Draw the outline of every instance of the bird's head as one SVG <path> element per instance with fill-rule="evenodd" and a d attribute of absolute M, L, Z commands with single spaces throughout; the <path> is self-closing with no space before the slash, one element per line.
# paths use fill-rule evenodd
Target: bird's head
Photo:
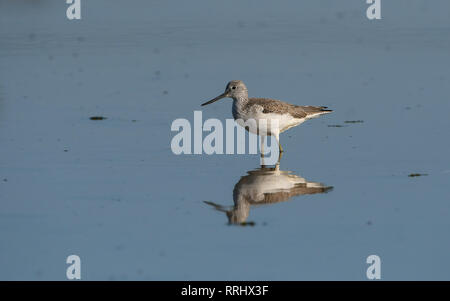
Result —
<path fill-rule="evenodd" d="M 209 101 L 202 104 L 202 106 L 210 104 L 224 98 L 230 98 L 234 99 L 243 98 L 247 98 L 248 96 L 248 92 L 247 88 L 243 82 L 239 80 L 233 80 L 228 83 L 224 92 L 220 95 Z"/>

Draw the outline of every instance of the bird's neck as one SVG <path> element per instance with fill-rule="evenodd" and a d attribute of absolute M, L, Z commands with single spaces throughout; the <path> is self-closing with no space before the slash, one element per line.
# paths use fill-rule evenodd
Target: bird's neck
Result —
<path fill-rule="evenodd" d="M 245 117 L 245 107 L 248 101 L 248 96 L 246 95 L 241 95 L 243 96 L 239 96 L 233 97 L 233 102 L 232 111 L 234 119 L 238 119 L 243 117 L 244 115 Z"/>
<path fill-rule="evenodd" d="M 248 100 L 248 95 L 243 95 L 245 94 L 233 97 L 233 101 L 235 105 L 243 105 L 247 103 L 249 99 Z"/>

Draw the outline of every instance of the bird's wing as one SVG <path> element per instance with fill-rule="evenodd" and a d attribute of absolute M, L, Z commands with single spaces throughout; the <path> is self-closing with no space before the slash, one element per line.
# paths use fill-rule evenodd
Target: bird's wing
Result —
<path fill-rule="evenodd" d="M 296 118 L 305 118 L 308 114 L 304 111 L 302 107 L 293 105 L 279 100 L 264 98 L 250 98 L 247 104 L 247 106 L 251 107 L 257 105 L 263 108 L 262 112 L 267 114 L 271 113 L 280 114 L 289 114 Z"/>
<path fill-rule="evenodd" d="M 321 114 L 333 112 L 330 110 L 326 107 L 324 106 L 295 106 L 297 107 L 304 111 L 307 115 L 308 116 Z"/>
<path fill-rule="evenodd" d="M 300 118 L 298 119 L 316 117 L 316 116 L 331 112 L 333 111 L 324 106 L 300 106 L 294 105 L 278 100 L 266 98 L 250 98 L 246 106 L 253 107 L 258 106 L 262 108 L 262 112 L 268 114 L 268 113 L 283 114 L 289 114 L 295 118 Z"/>

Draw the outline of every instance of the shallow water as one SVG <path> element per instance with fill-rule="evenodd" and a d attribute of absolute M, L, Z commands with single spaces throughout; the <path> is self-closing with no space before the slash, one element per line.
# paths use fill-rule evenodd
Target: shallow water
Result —
<path fill-rule="evenodd" d="M 271 1 L 229 1 L 222 3 L 191 1 L 189 6 L 143 1 L 83 1 L 82 21 L 67 21 L 64 1 L 0 1 L 0 280 L 65 280 L 67 255 L 78 254 L 82 261 L 82 280 L 365 280 L 367 255 L 378 254 L 382 261 L 382 280 L 450 280 L 448 229 L 450 225 L 449 97 L 450 87 L 450 4 L 446 1 L 383 1 L 382 20 L 370 22 L 365 16 L 366 1 L 286 1 L 276 5 Z M 231 101 L 224 100 L 203 108 L 199 104 L 221 93 L 230 79 L 244 79 L 251 96 L 271 97 L 302 105 L 327 105 L 335 112 L 311 121 L 280 135 L 285 152 L 278 169 L 259 169 L 259 155 L 174 155 L 170 149 L 172 121 L 177 118 L 193 119 L 194 110 L 203 110 L 203 118 L 231 119 Z M 306 183 L 322 183 L 325 191 L 310 191 Z M 257 197 L 260 187 L 269 191 L 267 203 Z M 103 120 L 89 120 L 93 116 L 108 117 Z M 424 176 L 408 177 L 419 172 Z"/>

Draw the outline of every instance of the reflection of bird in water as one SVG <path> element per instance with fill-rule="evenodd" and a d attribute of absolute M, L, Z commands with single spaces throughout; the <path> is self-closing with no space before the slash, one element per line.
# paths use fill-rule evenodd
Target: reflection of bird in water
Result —
<path fill-rule="evenodd" d="M 212 206 L 217 210 L 226 213 L 230 224 L 246 225 L 250 224 L 254 224 L 246 222 L 250 211 L 251 206 L 263 205 L 268 204 L 273 204 L 286 201 L 295 196 L 325 193 L 331 190 L 332 186 L 326 186 L 320 183 L 314 182 L 310 182 L 299 176 L 295 175 L 288 171 L 283 171 L 279 170 L 279 163 L 274 168 L 262 167 L 255 170 L 249 171 L 247 175 L 243 176 L 234 188 L 233 193 L 234 206 L 224 206 L 216 204 L 212 202 L 204 202 Z"/>

